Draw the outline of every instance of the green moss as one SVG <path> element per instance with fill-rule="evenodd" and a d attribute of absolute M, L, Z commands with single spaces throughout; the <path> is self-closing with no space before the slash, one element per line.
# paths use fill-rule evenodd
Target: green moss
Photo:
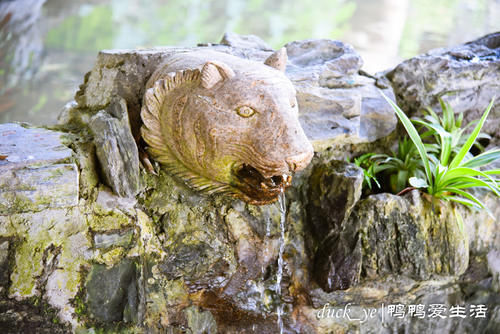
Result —
<path fill-rule="evenodd" d="M 126 254 L 126 250 L 122 247 L 116 247 L 106 252 L 98 254 L 95 259 L 98 263 L 104 264 L 109 267 L 110 267 L 119 262 Z"/>
<path fill-rule="evenodd" d="M 8 293 L 23 297 L 31 297 L 35 295 L 36 291 L 36 277 L 42 273 L 43 267 L 41 264 L 42 261 L 43 251 L 48 245 L 48 241 L 40 240 L 36 241 L 27 239 L 16 245 L 15 256 L 15 264 L 11 271 L 11 285 Z"/>
<path fill-rule="evenodd" d="M 72 148 L 77 154 L 78 158 L 76 162 L 78 166 L 79 170 L 80 178 L 80 197 L 93 201 L 96 195 L 96 189 L 99 183 L 99 177 L 97 171 L 97 163 L 95 153 L 95 147 L 92 143 L 88 142 L 78 142 L 73 145 Z"/>
<path fill-rule="evenodd" d="M 77 272 L 84 259 L 74 253 L 75 247 L 85 247 L 84 243 L 80 246 L 81 240 L 86 240 L 82 234 L 80 239 L 76 233 L 82 233 L 86 227 L 75 212 L 71 210 L 48 210 L 44 212 L 12 215 L 10 219 L 10 224 L 15 231 L 19 239 L 13 246 L 15 250 L 11 267 L 11 284 L 9 290 L 10 294 L 21 297 L 27 297 L 32 296 L 44 289 L 46 282 L 40 281 L 44 270 L 47 270 L 46 266 L 53 257 L 57 255 L 58 280 L 62 290 L 71 295 L 71 291 L 76 293 L 79 283 Z M 74 244 L 78 241 L 79 245 Z"/>
<path fill-rule="evenodd" d="M 126 227 L 130 227 L 135 225 L 135 220 L 122 212 L 116 209 L 105 208 L 95 202 L 88 214 L 86 215 L 87 223 L 91 230 L 96 231 L 105 231 L 122 229 Z M 96 190 L 95 196 L 97 196 L 98 190 Z"/>
<path fill-rule="evenodd" d="M 80 296 L 76 296 L 74 300 L 74 302 L 75 312 L 79 320 L 85 314 L 87 309 L 86 305 L 82 298 Z"/>
<path fill-rule="evenodd" d="M 25 184 L 17 186 L 15 190 L 9 189 L 1 193 L 0 210 L 0 214 L 10 214 L 26 212 L 38 212 L 54 205 L 57 196 L 65 197 L 69 194 L 71 190 L 68 191 L 67 187 L 64 188 L 59 185 L 55 185 L 56 193 L 44 194 L 39 192 L 37 188 Z M 50 182 L 50 179 L 59 178 L 64 172 L 62 168 L 52 169 L 50 177 L 43 177 L 43 181 L 47 181 Z M 34 193 L 35 197 L 28 197 L 26 194 Z M 43 182 L 40 179 L 39 182 Z"/>
<path fill-rule="evenodd" d="M 168 296 L 168 304 L 173 305 L 177 305 L 183 302 L 186 302 L 188 297 L 187 291 L 184 283 L 182 280 L 178 279 L 179 280 L 173 280 L 167 281 L 165 285 L 164 286 L 165 291 Z"/>
<path fill-rule="evenodd" d="M 17 192 L 9 192 L 9 191 L 2 194 L 3 199 L 0 202 L 0 214 L 11 214 L 15 213 L 31 211 L 35 208 L 32 201 L 26 196 L 21 193 Z"/>
<path fill-rule="evenodd" d="M 74 298 L 70 300 L 70 304 L 74 307 L 77 318 L 79 322 L 84 322 L 88 320 L 88 309 L 85 298 L 86 294 L 86 288 L 84 283 L 88 276 L 89 271 L 87 267 L 81 266 L 78 272 L 78 281 L 82 283 L 78 287 L 77 293 Z"/>

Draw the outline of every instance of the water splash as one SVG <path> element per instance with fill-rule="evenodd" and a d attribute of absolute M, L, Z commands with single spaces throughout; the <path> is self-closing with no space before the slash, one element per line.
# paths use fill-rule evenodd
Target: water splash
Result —
<path fill-rule="evenodd" d="M 285 245 L 285 231 L 286 209 L 286 205 L 284 189 L 281 189 L 281 192 L 279 196 L 279 206 L 281 215 L 280 222 L 280 232 L 278 262 L 278 268 L 276 282 L 276 292 L 278 300 L 277 312 L 279 332 L 281 334 L 283 334 L 283 321 L 282 317 L 284 308 L 284 306 L 281 300 L 281 283 L 283 275 L 283 262 L 284 264 L 283 256 Z"/>

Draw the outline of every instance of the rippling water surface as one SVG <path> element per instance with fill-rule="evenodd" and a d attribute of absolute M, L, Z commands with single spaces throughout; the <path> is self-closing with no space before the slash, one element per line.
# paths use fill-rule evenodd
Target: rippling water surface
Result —
<path fill-rule="evenodd" d="M 20 0 L 14 1 L 0 0 L 0 122 L 24 121 L 36 124 L 54 124 L 62 106 L 72 98 L 87 71 L 92 68 L 98 50 L 114 48 L 132 48 L 165 45 L 193 46 L 200 42 L 218 42 L 225 31 L 258 35 L 275 48 L 293 40 L 311 38 L 324 38 L 339 39 L 355 46 L 365 61 L 364 70 L 374 72 L 390 68 L 402 60 L 433 48 L 461 43 L 500 29 L 500 0 L 317 0 L 313 2 L 301 0 L 216 0 L 212 1 L 192 0 L 88 0 Z"/>

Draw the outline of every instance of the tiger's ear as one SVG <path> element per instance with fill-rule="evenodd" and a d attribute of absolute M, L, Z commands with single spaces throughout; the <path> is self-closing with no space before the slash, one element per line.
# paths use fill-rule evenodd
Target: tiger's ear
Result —
<path fill-rule="evenodd" d="M 276 51 L 272 54 L 265 60 L 264 64 L 274 68 L 282 72 L 285 72 L 287 60 L 288 60 L 286 48 L 282 46 L 282 48 Z"/>
<path fill-rule="evenodd" d="M 204 64 L 201 71 L 201 84 L 204 88 L 209 89 L 216 85 L 216 84 L 220 82 L 231 78 L 235 76 L 234 71 L 226 64 L 222 62 L 214 61 L 209 61 Z"/>

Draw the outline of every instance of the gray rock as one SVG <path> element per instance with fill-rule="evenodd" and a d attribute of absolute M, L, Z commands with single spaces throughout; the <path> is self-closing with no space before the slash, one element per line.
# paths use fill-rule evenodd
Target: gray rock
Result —
<path fill-rule="evenodd" d="M 94 244 L 95 248 L 99 249 L 103 249 L 120 246 L 124 247 L 128 247 L 132 242 L 134 234 L 134 230 L 129 228 L 121 231 L 116 232 L 102 233 L 98 233 L 94 234 Z"/>
<path fill-rule="evenodd" d="M 300 113 L 300 120 L 305 132 L 318 152 L 331 146 L 351 144 L 369 143 L 388 136 L 395 130 L 397 120 L 391 108 L 380 95 L 375 79 L 358 74 L 363 62 L 361 58 L 351 46 L 338 41 L 326 40 L 304 40 L 290 43 L 286 45 L 289 61 L 286 72 L 296 87 Z M 386 88 L 383 93 L 392 97 L 392 90 Z"/>
<path fill-rule="evenodd" d="M 96 202 L 95 203 L 99 206 L 102 211 L 108 212 L 123 213 L 131 215 L 135 214 L 135 210 L 134 208 L 138 201 L 134 198 L 126 198 L 118 196 L 110 191 L 109 188 L 103 188 L 98 191 Z"/>
<path fill-rule="evenodd" d="M 9 241 L 10 240 L 1 240 L 0 243 L 0 266 L 2 266 L 5 264 L 8 259 Z"/>
<path fill-rule="evenodd" d="M 334 290 L 344 290 L 358 283 L 360 280 L 363 259 L 361 239 L 350 231 L 343 232 L 334 233 L 328 236 L 319 247 L 315 255 L 313 272 L 312 274 L 317 284 L 325 291 L 330 292 Z"/>
<path fill-rule="evenodd" d="M 67 296 L 66 301 L 74 297 L 78 290 L 77 284 L 80 266 L 90 258 L 88 240 L 85 232 L 89 229 L 82 215 L 79 206 L 70 208 L 47 209 L 37 212 L 16 213 L 5 216 L 0 215 L 0 237 L 5 237 L 13 240 L 8 251 L 13 253 L 10 260 L 9 297 L 18 299 L 30 297 L 39 296 L 44 292 L 46 297 L 50 300 L 52 295 Z M 60 313 L 61 318 L 66 320 L 71 319 L 72 308 L 66 304 L 64 309 Z M 52 274 L 59 271 L 58 277 L 49 288 Z"/>
<path fill-rule="evenodd" d="M 311 230 L 311 236 L 316 240 L 316 244 L 321 243 L 329 233 L 335 230 L 340 230 L 343 223 L 349 216 L 354 206 L 360 198 L 362 189 L 363 177 L 363 171 L 358 167 L 353 164 L 342 161 L 333 160 L 327 163 L 316 163 L 313 168 L 310 176 L 308 180 L 309 187 L 307 196 L 309 199 L 306 209 L 307 225 Z"/>
<path fill-rule="evenodd" d="M 355 81 L 363 62 L 359 54 L 349 45 L 339 41 L 324 39 L 310 40 L 297 41 L 286 44 L 287 53 L 289 58 L 287 73 L 292 80 L 299 81 L 306 79 L 309 84 L 315 84 L 322 87 L 335 88 L 352 87 L 360 83 Z M 310 73 L 305 72 L 304 69 L 310 70 Z"/>
<path fill-rule="evenodd" d="M 498 245 L 500 245 L 500 218 L 500 198 L 490 192 L 486 191 L 483 189 L 477 189 L 472 193 L 483 202 L 490 213 L 485 210 L 473 210 L 463 207 L 458 207 L 463 218 L 467 235 L 469 240 L 470 250 L 472 254 L 486 254 L 492 249 L 498 249 Z"/>
<path fill-rule="evenodd" d="M 30 166 L 39 166 L 60 163 L 69 162 L 74 152 L 63 144 L 63 133 L 53 131 L 41 128 L 34 128 L 24 127 L 19 124 L 11 123 L 0 124 L 0 135 L 2 139 L 0 143 L 0 173 L 10 169 L 17 169 Z"/>
<path fill-rule="evenodd" d="M 19 301 L 7 299 L 0 301 L 0 332 L 4 334 L 34 333 L 47 334 L 64 334 L 71 333 L 71 327 L 66 324 L 60 322 L 55 315 L 57 310 L 42 302 L 36 305 L 28 301 Z"/>
<path fill-rule="evenodd" d="M 500 331 L 500 307 L 496 306 L 490 311 L 491 313 L 490 320 L 487 326 L 486 325 L 485 333 L 496 333 Z M 475 327 L 470 326 L 473 328 Z"/>
<path fill-rule="evenodd" d="M 0 174 L 0 214 L 18 212 L 39 211 L 48 208 L 58 208 L 76 206 L 78 203 L 78 172 L 75 164 L 57 164 L 53 165 L 36 168 L 10 169 Z"/>
<path fill-rule="evenodd" d="M 422 283 L 405 279 L 387 279 L 380 282 L 349 289 L 349 294 L 342 291 L 325 294 L 315 290 L 312 295 L 314 308 L 302 307 L 301 311 L 314 326 L 316 333 L 416 333 L 496 333 L 499 327 L 498 316 L 500 307 L 498 306 L 499 298 L 483 286 L 473 285 L 466 286 L 459 282 L 447 280 Z M 452 316 L 453 312 L 452 307 L 461 306 L 464 317 Z M 412 305 L 422 307 L 423 316 L 417 317 L 418 314 L 409 310 Z M 471 310 L 482 304 L 487 311 L 483 314 L 475 314 Z M 343 310 L 347 310 L 348 316 L 344 315 Z M 373 317 L 368 316 L 373 310 Z"/>
<path fill-rule="evenodd" d="M 398 102 L 403 109 L 411 114 L 417 113 L 420 109 L 428 106 L 432 107 L 435 111 L 439 110 L 437 97 L 441 97 L 446 101 L 450 103 L 456 113 L 464 112 L 464 116 L 466 123 L 480 118 L 492 98 L 496 95 L 497 101 L 482 130 L 496 138 L 496 143 L 500 142 L 500 104 L 498 100 L 498 93 L 500 89 L 500 31 L 465 44 L 447 49 L 437 49 L 410 59 L 403 62 L 386 75 L 392 83 Z"/>
<path fill-rule="evenodd" d="M 9 240 L 7 239 L 0 239 L 0 295 L 4 294 L 6 288 L 8 288 L 10 272 L 9 269 L 9 265 L 8 261 L 9 255 Z"/>
<path fill-rule="evenodd" d="M 348 228 L 347 220 L 361 195 L 363 179 L 363 171 L 355 165 L 345 162 L 336 160 L 325 163 L 319 163 L 314 166 L 308 181 L 309 186 L 307 196 L 309 200 L 306 207 L 306 214 L 307 226 L 310 233 L 306 238 L 312 251 L 313 263 L 313 279 L 326 291 L 337 289 L 345 289 L 359 282 L 362 260 L 361 243 L 355 232 Z"/>
<path fill-rule="evenodd" d="M 77 166 L 70 161 L 74 151 L 63 145 L 62 133 L 39 128 L 25 128 L 17 124 L 0 124 L 0 134 L 4 140 L 0 144 L 0 214 L 4 214 L 18 212 L 37 211 L 48 208 L 72 207 L 78 204 L 79 184 Z"/>
<path fill-rule="evenodd" d="M 105 109 L 113 100 L 118 95 L 126 101 L 130 122 L 134 136 L 139 136 L 140 110 L 146 82 L 154 71 L 163 61 L 165 57 L 174 53 L 187 51 L 183 48 L 167 47 L 161 48 L 138 50 L 104 50 L 99 53 L 94 68 L 86 74 L 84 80 L 75 96 L 80 112 L 93 114 L 97 111 Z M 79 115 L 69 115 L 69 121 L 65 116 L 61 117 L 61 122 L 69 127 L 76 121 L 81 125 L 80 120 L 86 118 Z"/>
<path fill-rule="evenodd" d="M 363 279 L 375 279 L 389 275 L 405 275 L 414 279 L 425 280 L 433 276 L 460 275 L 467 269 L 469 256 L 469 245 L 464 226 L 458 222 L 453 209 L 449 204 L 430 203 L 419 195 L 417 190 L 403 197 L 387 194 L 372 195 L 358 203 L 339 231 L 331 234 L 319 248 L 315 262 L 315 276 L 317 281 L 325 291 L 348 288 Z"/>
<path fill-rule="evenodd" d="M 167 250 L 168 256 L 158 265 L 158 269 L 169 279 L 177 279 L 183 277 L 188 280 L 188 284 L 194 287 L 214 286 L 217 281 L 215 278 L 218 276 L 223 276 L 225 271 L 230 267 L 222 258 L 222 254 L 217 254 L 216 250 L 212 248 L 209 244 L 202 242 L 198 242 L 194 244 L 187 245 L 180 242 L 176 242 Z"/>
<path fill-rule="evenodd" d="M 132 135 L 130 127 L 126 103 L 124 99 L 120 98 L 115 100 L 104 110 L 102 110 L 92 117 L 89 125 L 94 135 L 94 142 L 96 146 L 96 152 L 106 184 L 111 187 L 116 194 L 126 197 L 133 197 L 140 191 L 139 164 L 139 158 L 137 146 Z"/>
<path fill-rule="evenodd" d="M 254 49 L 266 51 L 274 51 L 271 47 L 259 37 L 254 35 L 240 35 L 230 32 L 226 32 L 220 42 L 220 44 L 242 49 Z"/>
<path fill-rule="evenodd" d="M 493 289 L 494 289 L 498 292 L 500 292 L 500 250 L 498 250 L 492 249 L 487 255 L 487 259 L 489 270 L 492 276 L 492 281 Z"/>
<path fill-rule="evenodd" d="M 194 306 L 190 306 L 192 307 L 186 308 L 184 312 L 186 315 L 188 326 L 192 331 L 194 333 L 217 333 L 217 324 L 212 314 L 208 311 L 203 311 L 198 308 Z"/>
<path fill-rule="evenodd" d="M 86 285 L 87 293 L 87 300 L 90 313 L 95 319 L 105 322 L 122 321 L 124 318 L 124 311 L 127 305 L 131 306 L 136 309 L 131 312 L 137 312 L 137 300 L 129 300 L 129 296 L 133 297 L 137 295 L 129 291 L 137 289 L 135 275 L 135 263 L 130 260 L 125 260 L 109 269 L 104 265 L 94 265 L 91 271 Z"/>

